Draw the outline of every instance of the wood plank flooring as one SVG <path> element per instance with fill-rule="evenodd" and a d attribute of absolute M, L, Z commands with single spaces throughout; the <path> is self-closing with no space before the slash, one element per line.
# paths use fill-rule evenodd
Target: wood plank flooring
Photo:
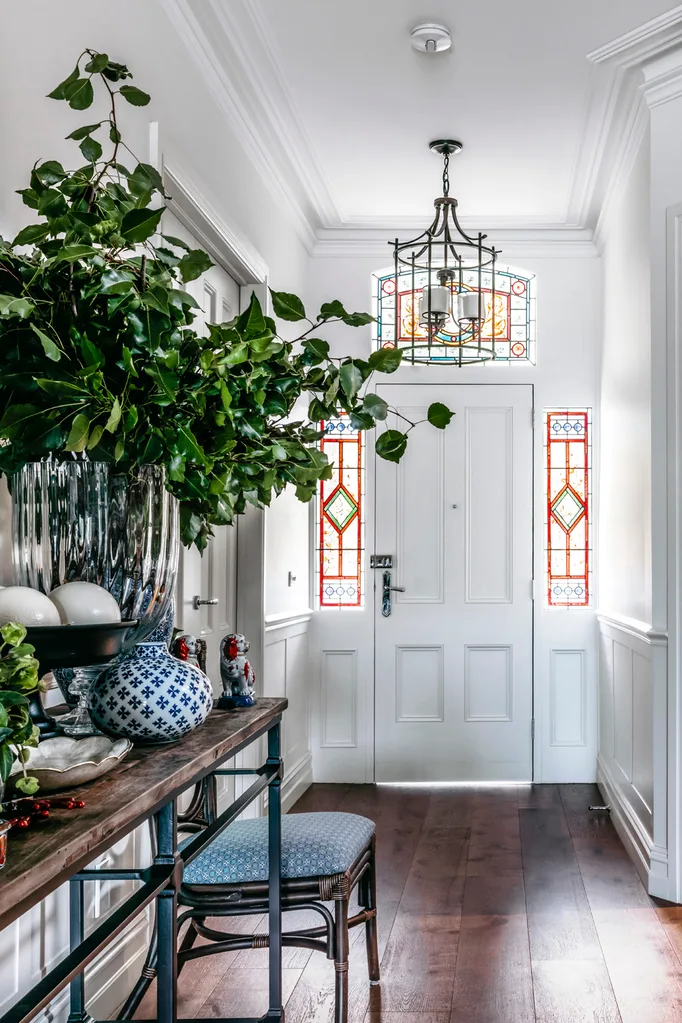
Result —
<path fill-rule="evenodd" d="M 493 789 L 313 785 L 293 811 L 341 810 L 370 816 L 377 824 L 378 912 L 382 980 L 371 988 L 367 979 L 363 929 L 351 932 L 349 1023 L 682 1023 L 682 908 L 654 903 L 647 895 L 606 814 L 589 812 L 589 804 L 602 802 L 595 785 L 529 786 Z M 267 1010 L 266 952 L 242 951 L 188 963 L 180 979 L 180 1017 L 257 1016 Z M 283 959 L 287 1023 L 327 1023 L 333 1019 L 334 967 L 320 954 L 288 948 Z M 153 997 L 146 998 L 138 1017 L 154 1017 Z M 243 929 L 258 930 L 263 922 L 250 918 L 242 920 Z M 300 923 L 303 914 L 289 914 L 288 924 Z"/>

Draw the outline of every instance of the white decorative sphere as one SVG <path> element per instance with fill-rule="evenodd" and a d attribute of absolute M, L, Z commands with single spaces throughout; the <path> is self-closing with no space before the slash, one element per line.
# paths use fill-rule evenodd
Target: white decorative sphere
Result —
<path fill-rule="evenodd" d="M 62 624 L 79 625 L 112 623 L 121 621 L 120 609 L 114 597 L 104 588 L 94 583 L 75 581 L 60 586 L 51 591 L 49 598 L 58 611 Z"/>
<path fill-rule="evenodd" d="M 36 627 L 53 626 L 61 624 L 58 610 L 49 598 L 39 591 L 30 587 L 18 586 L 11 586 L 0 589 L 0 626 L 10 622 L 16 622 L 27 627 Z"/>

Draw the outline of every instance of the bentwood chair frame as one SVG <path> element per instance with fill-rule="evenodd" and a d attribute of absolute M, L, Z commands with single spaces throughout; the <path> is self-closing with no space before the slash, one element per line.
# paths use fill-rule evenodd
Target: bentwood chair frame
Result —
<path fill-rule="evenodd" d="M 305 910 L 317 912 L 324 922 L 318 926 L 283 932 L 282 940 L 283 947 L 300 947 L 324 952 L 335 966 L 335 1023 L 348 1023 L 349 929 L 365 924 L 367 963 L 370 983 L 377 984 L 380 978 L 377 932 L 375 835 L 347 871 L 335 875 L 281 879 L 282 911 Z M 269 947 L 268 934 L 235 934 L 207 925 L 206 918 L 231 917 L 268 913 L 268 881 L 255 881 L 224 884 L 182 884 L 178 898 L 181 909 L 177 926 L 188 924 L 178 951 L 178 974 L 187 961 L 220 952 Z M 189 808 L 178 818 L 183 831 L 195 832 L 208 826 L 217 814 L 216 774 L 229 773 L 217 771 L 195 787 Z M 140 981 L 147 986 L 156 973 L 149 955 Z M 349 916 L 350 898 L 357 886 L 359 911 Z M 133 1012 L 143 993 L 138 989 Z M 195 945 L 198 936 L 205 940 L 205 944 Z M 327 906 L 328 901 L 333 903 L 333 913 Z"/>

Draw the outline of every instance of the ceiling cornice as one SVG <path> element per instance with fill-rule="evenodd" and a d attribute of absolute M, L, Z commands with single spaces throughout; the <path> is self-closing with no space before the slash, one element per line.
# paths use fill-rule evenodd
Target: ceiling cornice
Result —
<path fill-rule="evenodd" d="M 425 228 L 424 218 L 344 217 L 336 205 L 311 138 L 294 101 L 258 0 L 164 0 L 162 5 L 193 58 L 211 94 L 269 190 L 289 216 L 309 252 L 321 256 L 380 256 L 390 251 L 386 241 L 395 232 Z M 680 93 L 682 79 L 664 66 L 652 78 L 643 103 L 644 69 L 682 44 L 682 4 L 586 55 L 592 67 L 585 109 L 584 128 L 575 163 L 565 221 L 559 225 L 554 218 L 499 218 L 486 223 L 486 231 L 495 233 L 494 243 L 514 256 L 541 255 L 594 255 L 601 246 L 601 235 L 610 204 L 625 182 L 648 122 L 648 107 Z M 465 229 L 479 226 L 463 217 Z"/>
<path fill-rule="evenodd" d="M 520 229 L 502 228 L 495 230 L 494 244 L 500 250 L 503 263 L 505 259 L 542 258 L 588 258 L 598 255 L 590 230 L 557 226 Z M 385 228 L 370 227 L 362 228 L 341 227 L 333 229 L 323 229 L 318 232 L 318 239 L 313 251 L 313 256 L 331 258 L 339 257 L 352 258 L 371 257 L 387 265 L 391 263 L 392 253 L 390 234 Z"/>
<path fill-rule="evenodd" d="M 614 194 L 621 186 L 623 179 L 623 159 L 634 158 L 633 141 L 641 142 L 644 113 L 641 92 L 645 69 L 649 64 L 682 45 L 682 4 L 586 55 L 592 66 L 586 106 L 585 124 L 577 155 L 567 213 L 567 223 L 597 228 Z"/>

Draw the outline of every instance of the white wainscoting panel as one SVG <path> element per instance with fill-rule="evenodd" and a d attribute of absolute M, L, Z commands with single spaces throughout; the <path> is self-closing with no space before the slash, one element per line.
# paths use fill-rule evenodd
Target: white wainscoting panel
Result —
<path fill-rule="evenodd" d="M 282 746 L 285 769 L 282 791 L 282 803 L 285 811 L 289 809 L 312 782 L 312 760 L 310 730 L 311 721 L 309 640 L 308 631 L 312 611 L 307 610 L 266 620 L 264 654 L 264 695 L 287 697 L 289 704 L 282 721 Z"/>
<path fill-rule="evenodd" d="M 443 663 L 444 650 L 442 646 L 397 646 L 396 651 L 396 673 L 395 718 L 397 722 L 444 722 L 444 686 Z"/>
<path fill-rule="evenodd" d="M 323 650 L 320 680 L 321 734 L 321 748 L 355 748 L 357 744 L 357 724 L 356 715 L 357 693 L 357 651 L 353 649 Z"/>
<path fill-rule="evenodd" d="M 513 721 L 513 668 L 512 647 L 508 645 L 466 645 L 465 650 L 464 687 L 464 716 L 466 721 Z"/>
<path fill-rule="evenodd" d="M 465 481 L 466 501 L 465 514 L 466 602 L 471 603 L 511 603 L 513 598 L 512 587 L 513 573 L 512 472 L 513 408 L 467 407 L 465 411 Z"/>
<path fill-rule="evenodd" d="M 669 898 L 670 886 L 668 864 L 666 746 L 665 730 L 654 736 L 654 709 L 657 698 L 656 684 L 661 681 L 665 690 L 667 651 L 667 638 L 641 623 L 611 615 L 599 614 L 600 654 L 599 677 L 600 705 L 600 744 L 598 762 L 598 780 L 605 800 L 611 804 L 614 823 L 651 894 L 661 898 Z"/>
<path fill-rule="evenodd" d="M 444 598 L 444 521 L 443 464 L 445 448 L 445 431 L 423 429 L 412 432 L 407 451 L 397 468 L 397 578 L 405 593 L 395 592 L 392 597 L 396 603 L 442 603 Z M 427 408 L 401 408 L 400 412 L 412 421 L 424 420 L 427 414 Z"/>
<path fill-rule="evenodd" d="M 555 747 L 568 746 L 585 746 L 587 742 L 587 688 L 586 651 L 581 649 L 552 649 L 550 656 L 550 745 Z"/>

